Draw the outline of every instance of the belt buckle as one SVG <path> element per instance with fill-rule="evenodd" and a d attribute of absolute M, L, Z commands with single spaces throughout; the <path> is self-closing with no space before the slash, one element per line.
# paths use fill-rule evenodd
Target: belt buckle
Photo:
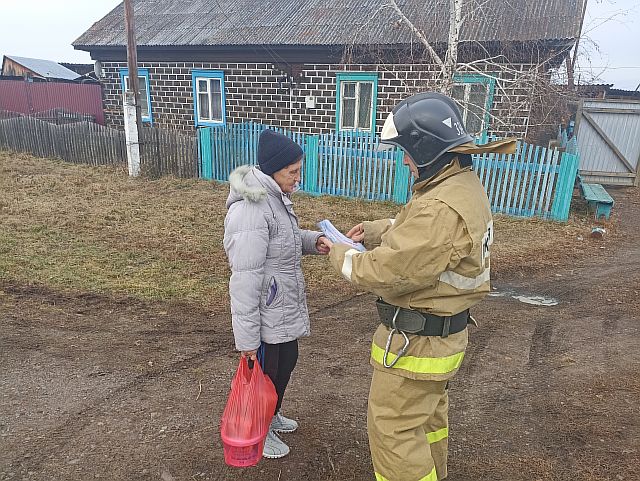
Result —
<path fill-rule="evenodd" d="M 443 319 L 443 327 L 441 335 L 442 338 L 446 338 L 450 335 L 451 316 L 444 316 Z"/>
<path fill-rule="evenodd" d="M 424 314 L 415 310 L 400 308 L 398 317 L 395 327 L 399 330 L 409 334 L 418 334 L 424 331 L 426 326 L 427 320 Z"/>

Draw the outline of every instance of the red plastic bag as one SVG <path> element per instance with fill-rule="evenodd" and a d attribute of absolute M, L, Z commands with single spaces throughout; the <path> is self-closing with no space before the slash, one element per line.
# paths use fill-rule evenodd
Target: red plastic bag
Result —
<path fill-rule="evenodd" d="M 249 368 L 247 358 L 241 358 L 240 363 L 231 384 L 230 394 L 222 416 L 220 430 L 224 448 L 225 461 L 228 465 L 240 467 L 252 466 L 258 463 L 262 456 L 263 445 L 274 413 L 277 401 L 277 395 L 274 385 L 268 376 L 264 374 L 258 362 L 253 362 L 253 369 Z"/>

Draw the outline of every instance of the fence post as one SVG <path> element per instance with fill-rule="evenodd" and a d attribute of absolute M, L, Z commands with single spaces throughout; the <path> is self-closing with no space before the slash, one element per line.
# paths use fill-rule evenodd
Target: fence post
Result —
<path fill-rule="evenodd" d="M 212 157 L 211 128 L 207 127 L 198 129 L 198 142 L 200 149 L 200 156 L 201 166 L 200 170 L 202 178 L 211 180 L 213 178 Z"/>
<path fill-rule="evenodd" d="M 397 149 L 395 153 L 395 172 L 394 176 L 393 201 L 399 204 L 403 204 L 407 202 L 408 198 L 409 177 L 410 173 L 409 168 L 403 164 L 404 153 L 401 149 Z"/>
<path fill-rule="evenodd" d="M 304 176 L 304 183 L 303 188 L 306 193 L 311 194 L 319 194 L 318 183 L 318 171 L 319 167 L 318 163 L 319 155 L 319 135 L 308 135 L 306 138 L 305 147 Z"/>
<path fill-rule="evenodd" d="M 551 211 L 551 218 L 560 221 L 568 221 L 569 213 L 579 162 L 579 158 L 577 154 L 569 154 L 565 152 L 562 155 L 560 166 L 560 171 L 557 180 L 556 190 Z"/>

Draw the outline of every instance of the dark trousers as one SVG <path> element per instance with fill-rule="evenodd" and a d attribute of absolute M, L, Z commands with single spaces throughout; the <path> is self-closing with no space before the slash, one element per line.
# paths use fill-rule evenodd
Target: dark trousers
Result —
<path fill-rule="evenodd" d="M 258 352 L 258 357 L 264 373 L 267 374 L 275 386 L 278 397 L 275 413 L 277 413 L 280 409 L 285 391 L 290 379 L 291 374 L 296 365 L 298 357 L 298 342 L 296 340 L 279 344 L 268 344 L 263 342 Z"/>

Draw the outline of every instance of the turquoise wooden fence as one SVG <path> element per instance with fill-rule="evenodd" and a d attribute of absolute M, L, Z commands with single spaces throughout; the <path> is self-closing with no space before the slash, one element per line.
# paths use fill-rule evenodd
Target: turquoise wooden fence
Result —
<path fill-rule="evenodd" d="M 487 192 L 493 212 L 525 217 L 540 217 L 563 221 L 567 221 L 578 167 L 578 155 L 565 153 L 556 150 L 544 148 L 523 142 L 518 142 L 516 153 L 511 155 L 487 154 L 473 156 L 474 168 Z"/>
<path fill-rule="evenodd" d="M 305 169 L 308 177 L 303 189 L 307 192 L 361 198 L 371 200 L 389 200 L 404 204 L 408 199 L 410 183 L 409 169 L 402 163 L 403 153 L 398 149 L 379 149 L 379 138 L 374 135 L 349 132 L 334 132 L 316 136 L 311 136 L 318 145 L 311 144 L 305 160 Z"/>
<path fill-rule="evenodd" d="M 235 168 L 241 165 L 257 163 L 257 149 L 259 133 L 267 127 L 256 123 L 243 123 L 239 124 L 228 124 L 223 127 L 199 128 L 200 172 L 200 176 L 204 178 L 222 181 L 227 181 L 230 174 Z M 304 149 L 306 145 L 308 136 L 304 134 L 286 131 L 279 129 L 274 129 L 290 137 Z"/>
<path fill-rule="evenodd" d="M 312 195 L 325 194 L 372 200 L 387 200 L 402 204 L 410 197 L 411 180 L 408 168 L 402 164 L 403 152 L 398 149 L 379 149 L 379 139 L 376 135 L 348 132 L 333 132 L 328 134 L 310 135 L 275 129 L 288 136 L 301 145 L 305 152 L 305 158 L 301 184 L 304 191 Z M 506 155 L 486 154 L 473 157 L 474 168 L 486 190 L 494 212 L 523 217 L 539 217 L 563 221 L 567 220 L 578 166 L 578 156 L 519 142 L 516 154 Z M 254 122 L 199 129 L 200 171 L 202 178 L 226 181 L 231 171 L 239 165 L 256 163 L 258 135 L 266 127 Z"/>

